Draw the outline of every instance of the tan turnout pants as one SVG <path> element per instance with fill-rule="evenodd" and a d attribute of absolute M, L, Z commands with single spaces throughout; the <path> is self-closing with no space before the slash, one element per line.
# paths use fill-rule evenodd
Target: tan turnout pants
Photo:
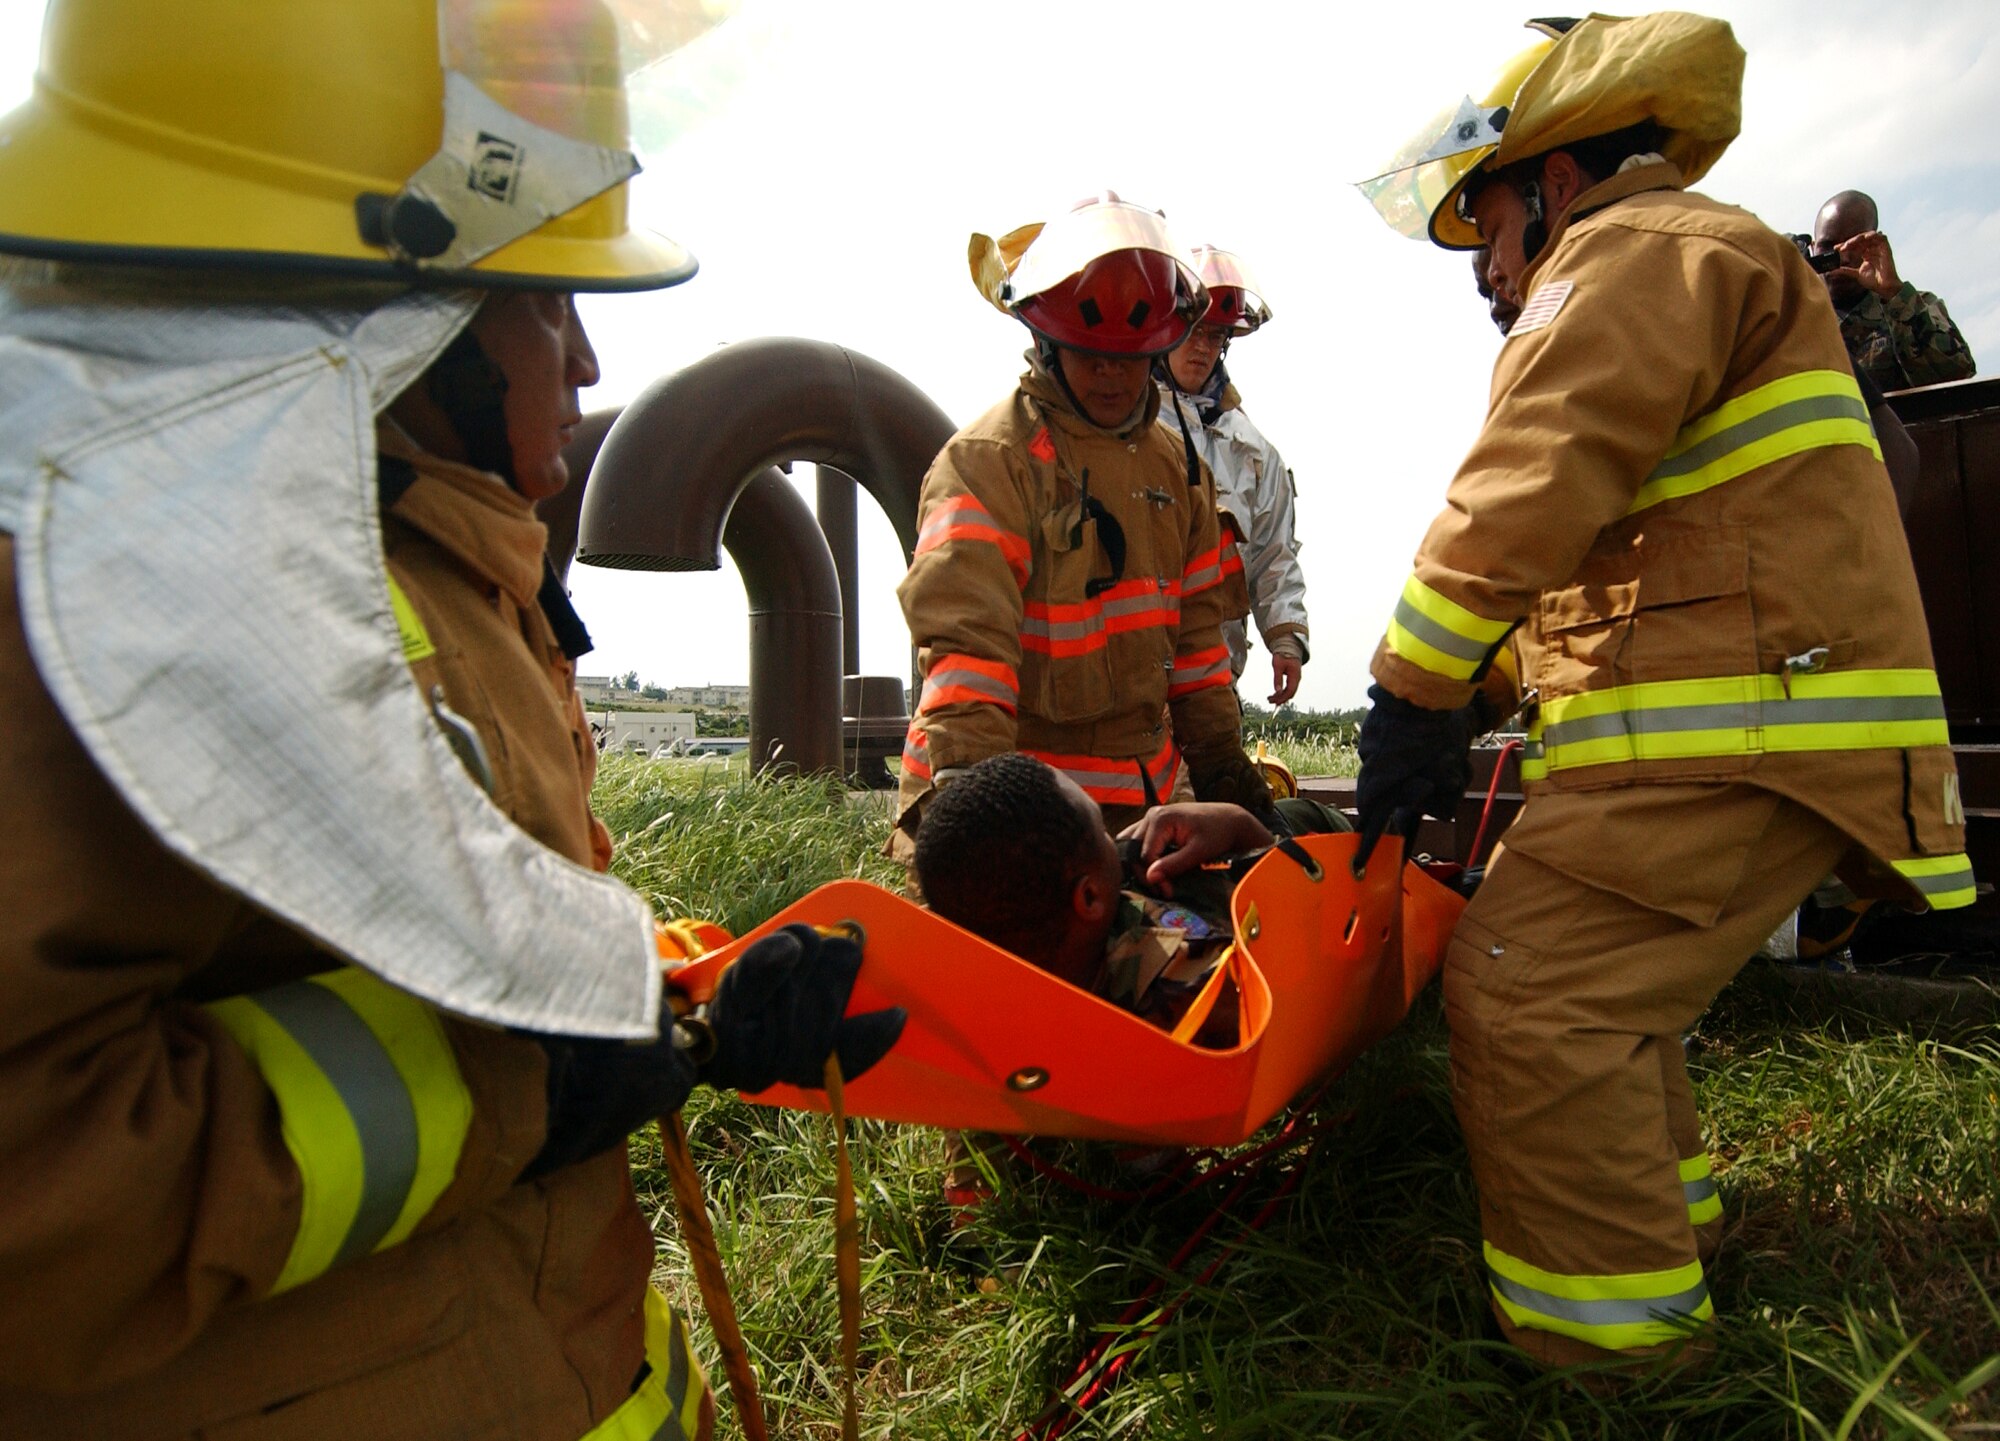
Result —
<path fill-rule="evenodd" d="M 1783 917 L 1830 872 L 1850 842 L 1804 806 L 1745 785 L 1661 787 L 1658 808 L 1630 792 L 1538 796 L 1528 805 L 1454 934 L 1443 971 L 1455 1098 L 1477 1187 L 1490 1301 L 1507 1337 L 1544 1365 L 1657 1355 L 1678 1341 L 1686 1325 L 1665 1318 L 1712 1316 L 1704 1270 L 1720 1238 L 1720 1211 L 1684 1064 L 1683 1034 Z M 1643 867 L 1688 867 L 1655 891 Z"/>

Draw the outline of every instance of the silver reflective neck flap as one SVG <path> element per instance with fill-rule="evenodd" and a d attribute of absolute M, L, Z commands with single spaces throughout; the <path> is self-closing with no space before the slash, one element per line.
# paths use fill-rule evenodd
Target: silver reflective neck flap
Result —
<path fill-rule="evenodd" d="M 149 284 L 16 266 L 0 274 L 0 527 L 14 534 L 23 626 L 42 678 L 97 765 L 163 843 L 221 883 L 353 962 L 447 1009 L 486 1022 L 543 1031 L 630 1038 L 654 1034 L 660 985 L 648 908 L 626 887 L 546 849 L 500 812 L 467 773 L 429 714 L 402 656 L 383 565 L 376 480 L 374 416 L 427 366 L 476 309 L 477 293 L 347 291 L 302 304 L 298 288 L 231 299 L 170 276 Z"/>

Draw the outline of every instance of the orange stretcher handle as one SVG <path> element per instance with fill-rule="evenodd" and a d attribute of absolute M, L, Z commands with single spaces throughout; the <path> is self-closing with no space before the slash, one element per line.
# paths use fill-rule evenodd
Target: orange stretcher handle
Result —
<path fill-rule="evenodd" d="M 1190 1044 L 1217 1004 L 1224 984 L 1237 982 L 1237 972 L 1241 963 L 1236 946 L 1232 943 L 1225 951 L 1171 1034 L 1175 1043 Z M 1237 1044 L 1241 1043 L 1242 1015 L 1239 1007 Z"/>

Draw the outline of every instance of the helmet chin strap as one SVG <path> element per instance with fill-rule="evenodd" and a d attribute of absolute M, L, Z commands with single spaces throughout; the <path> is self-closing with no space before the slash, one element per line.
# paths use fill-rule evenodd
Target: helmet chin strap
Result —
<path fill-rule="evenodd" d="M 465 451 L 467 463 L 500 476 L 513 489 L 519 491 L 503 405 L 509 384 L 502 369 L 489 357 L 470 329 L 462 329 L 432 366 L 426 378 L 427 391 L 451 425 Z"/>
<path fill-rule="evenodd" d="M 1543 197 L 1539 181 L 1528 181 L 1519 189 L 1527 217 L 1522 233 L 1522 248 L 1525 262 L 1532 263 L 1547 244 L 1548 236 Z"/>

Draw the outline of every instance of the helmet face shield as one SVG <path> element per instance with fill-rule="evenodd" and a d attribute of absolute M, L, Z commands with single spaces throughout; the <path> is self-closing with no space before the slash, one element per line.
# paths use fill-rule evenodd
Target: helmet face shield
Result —
<path fill-rule="evenodd" d="M 643 3 L 639 0 L 439 0 L 439 55 L 444 74 L 443 138 L 438 152 L 407 181 L 401 194 L 361 205 L 362 223 L 376 241 L 402 262 L 437 270 L 463 270 L 616 188 L 641 169 L 632 149 L 628 87 L 635 78 L 727 17 L 718 0 Z M 622 202 L 617 214 L 581 231 L 624 229 Z"/>
<path fill-rule="evenodd" d="M 1381 174 L 1357 186 L 1384 221 L 1399 233 L 1414 239 L 1431 238 L 1431 221 L 1468 174 L 1497 150 L 1508 111 L 1505 105 L 1482 106 L 1467 96 L 1420 129 L 1390 161 Z"/>

